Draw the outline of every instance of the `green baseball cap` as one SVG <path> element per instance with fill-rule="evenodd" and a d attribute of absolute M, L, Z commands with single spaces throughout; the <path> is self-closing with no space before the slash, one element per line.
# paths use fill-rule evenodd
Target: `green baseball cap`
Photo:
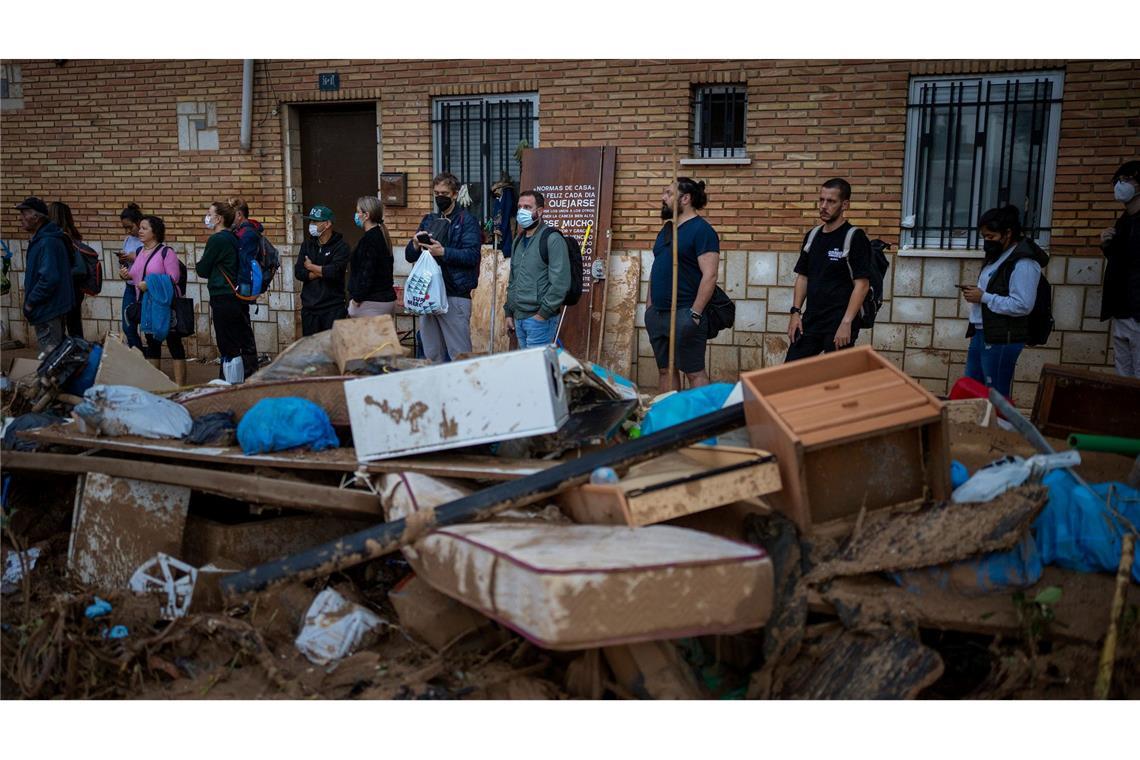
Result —
<path fill-rule="evenodd" d="M 334 220 L 335 216 L 333 212 L 329 207 L 322 205 L 316 205 L 311 208 L 308 214 L 303 217 L 306 219 L 321 222 L 329 221 L 330 222 Z"/>

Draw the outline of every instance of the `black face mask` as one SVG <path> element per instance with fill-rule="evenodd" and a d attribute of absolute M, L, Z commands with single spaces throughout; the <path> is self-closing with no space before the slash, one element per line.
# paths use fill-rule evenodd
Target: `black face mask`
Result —
<path fill-rule="evenodd" d="M 985 254 L 986 260 L 992 261 L 999 257 L 1004 251 L 1006 247 L 1002 244 L 1000 240 L 983 240 L 983 250 Z"/>
<path fill-rule="evenodd" d="M 453 199 L 447 195 L 435 195 L 435 203 L 439 213 L 443 213 L 452 205 Z"/>

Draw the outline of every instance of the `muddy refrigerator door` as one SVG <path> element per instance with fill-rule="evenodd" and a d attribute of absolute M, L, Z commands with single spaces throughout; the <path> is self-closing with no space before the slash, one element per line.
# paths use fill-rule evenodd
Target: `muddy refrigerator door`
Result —
<path fill-rule="evenodd" d="M 556 432 L 569 417 L 566 394 L 555 349 L 548 347 L 515 351 L 344 382 L 345 394 L 358 460 L 367 461 L 456 448 Z"/>

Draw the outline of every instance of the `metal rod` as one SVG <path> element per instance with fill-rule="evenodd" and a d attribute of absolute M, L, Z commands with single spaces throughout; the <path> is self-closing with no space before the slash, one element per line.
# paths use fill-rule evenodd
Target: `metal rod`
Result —
<path fill-rule="evenodd" d="M 339 571 L 386 554 L 414 542 L 436 528 L 483 520 L 508 508 L 533 504 L 568 488 L 587 482 L 592 472 L 599 467 L 623 468 L 744 425 L 745 417 L 743 403 L 731 406 L 616 446 L 595 451 L 526 478 L 486 488 L 427 512 L 420 512 L 410 518 L 391 521 L 326 543 L 292 556 L 270 562 L 230 576 L 221 582 L 222 591 L 229 597 L 263 590 L 294 580 L 304 580 Z"/>

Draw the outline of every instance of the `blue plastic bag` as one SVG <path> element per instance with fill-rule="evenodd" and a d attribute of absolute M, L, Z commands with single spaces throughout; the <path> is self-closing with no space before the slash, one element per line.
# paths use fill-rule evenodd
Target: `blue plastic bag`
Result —
<path fill-rule="evenodd" d="M 956 460 L 952 460 L 951 465 L 951 481 L 952 489 L 956 489 L 969 480 L 969 472 L 965 465 Z"/>
<path fill-rule="evenodd" d="M 734 388 L 732 383 L 714 383 L 709 385 L 690 389 L 673 394 L 656 403 L 650 408 L 641 424 L 641 435 L 648 435 L 674 425 L 712 413 L 720 409 Z"/>
<path fill-rule="evenodd" d="M 888 574 L 896 583 L 912 593 L 921 595 L 930 586 L 971 596 L 1006 590 L 1027 588 L 1038 582 L 1043 572 L 1041 557 L 1032 534 L 1027 532 L 1020 541 L 1011 549 L 951 563 Z"/>
<path fill-rule="evenodd" d="M 1140 492 L 1121 483 L 1104 483 L 1091 485 L 1092 491 L 1079 484 L 1068 471 L 1056 470 L 1046 475 L 1043 481 L 1050 491 L 1048 503 L 1032 526 L 1043 563 L 1081 572 L 1101 572 L 1114 573 L 1118 570 L 1122 549 L 1122 539 L 1125 529 L 1105 504 L 1111 487 L 1113 507 L 1134 525 L 1140 525 Z M 1140 563 L 1133 563 L 1132 580 L 1140 584 Z"/>
<path fill-rule="evenodd" d="M 236 436 L 244 454 L 248 455 L 278 451 L 308 446 L 314 451 L 339 447 L 339 440 L 327 415 L 321 407 L 309 400 L 293 397 L 261 399 L 242 418 L 237 427 Z"/>

